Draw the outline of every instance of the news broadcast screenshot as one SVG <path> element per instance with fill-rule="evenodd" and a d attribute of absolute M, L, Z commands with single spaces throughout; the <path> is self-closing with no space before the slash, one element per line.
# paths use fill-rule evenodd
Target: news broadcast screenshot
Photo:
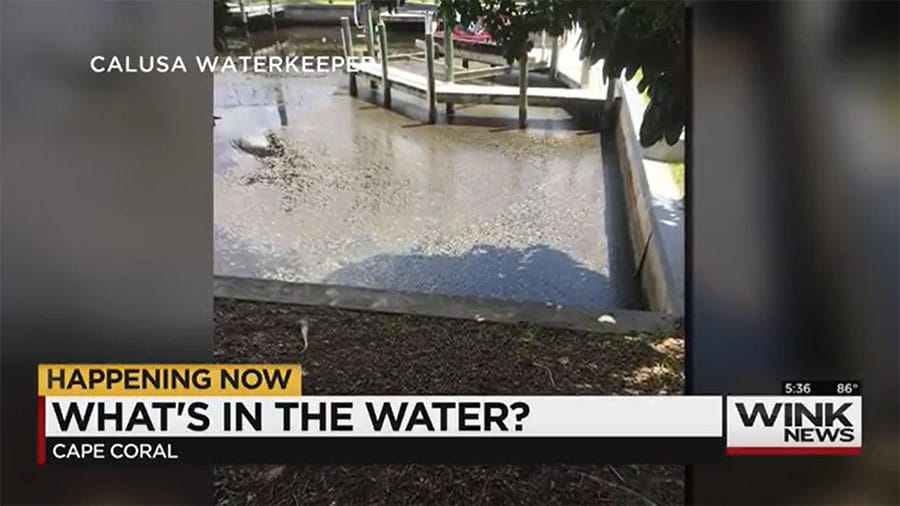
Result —
<path fill-rule="evenodd" d="M 898 505 L 900 496 L 900 1 L 495 0 L 1 0 L 0 7 L 0 504 L 288 506 L 401 505 Z"/>

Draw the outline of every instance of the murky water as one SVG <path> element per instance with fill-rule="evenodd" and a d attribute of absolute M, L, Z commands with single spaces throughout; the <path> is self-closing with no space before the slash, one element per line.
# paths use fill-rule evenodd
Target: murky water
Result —
<path fill-rule="evenodd" d="M 637 307 L 619 192 L 609 159 L 604 167 L 599 134 L 586 130 L 561 109 L 530 109 L 528 131 L 516 129 L 516 108 L 497 106 L 458 107 L 452 124 L 425 125 L 422 100 L 395 91 L 393 111 L 382 109 L 361 82 L 360 98 L 349 97 L 344 74 L 280 78 L 234 74 L 216 75 L 215 112 L 220 118 L 215 127 L 215 270 L 217 274 L 450 294 L 491 296 L 514 300 L 597 307 Z"/>

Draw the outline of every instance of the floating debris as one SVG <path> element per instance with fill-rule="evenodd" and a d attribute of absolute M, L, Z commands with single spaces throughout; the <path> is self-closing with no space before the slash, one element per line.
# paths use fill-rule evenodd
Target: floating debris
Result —
<path fill-rule="evenodd" d="M 597 319 L 599 323 L 615 325 L 617 321 L 616 320 L 612 315 L 608 314 L 604 314 Z"/>

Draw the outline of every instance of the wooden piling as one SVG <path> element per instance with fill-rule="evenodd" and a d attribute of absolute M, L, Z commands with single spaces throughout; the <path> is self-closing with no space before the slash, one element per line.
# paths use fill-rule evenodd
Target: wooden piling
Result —
<path fill-rule="evenodd" d="M 590 71 L 592 66 L 589 56 L 582 61 L 582 66 L 580 78 L 580 84 L 582 88 L 587 88 L 590 84 Z"/>
<path fill-rule="evenodd" d="M 285 98 L 284 85 L 284 81 L 279 81 L 279 84 L 275 86 L 276 99 L 276 103 L 279 114 L 281 126 L 288 126 L 288 119 Z"/>
<path fill-rule="evenodd" d="M 281 47 L 281 42 L 278 37 L 278 32 L 276 18 L 273 4 L 273 0 L 268 0 L 269 13 L 271 18 L 273 34 L 276 40 L 276 49 L 279 55 L 284 55 L 282 45 Z"/>
<path fill-rule="evenodd" d="M 367 56 L 376 57 L 375 39 L 372 7 L 370 3 L 366 10 L 366 34 Z"/>
<path fill-rule="evenodd" d="M 425 36 L 427 75 L 427 82 L 428 118 L 428 122 L 432 124 L 436 123 L 437 112 L 435 82 L 434 51 L 434 37 L 432 32 L 427 32 Z"/>
<path fill-rule="evenodd" d="M 550 72 L 551 79 L 557 79 L 558 64 L 559 58 L 559 47 L 560 37 L 554 37 L 551 42 Z"/>
<path fill-rule="evenodd" d="M 519 61 L 519 128 L 526 128 L 527 120 L 527 101 L 528 63 L 528 50 L 523 48 Z"/>
<path fill-rule="evenodd" d="M 388 74 L 387 39 L 386 27 L 383 21 L 379 21 L 378 30 L 379 48 L 382 72 L 383 100 L 383 104 L 385 108 L 391 108 L 391 87 Z"/>
<path fill-rule="evenodd" d="M 375 26 L 373 18 L 373 6 L 368 3 L 366 10 L 366 33 L 367 55 L 372 58 L 376 58 L 376 49 L 374 28 Z M 370 82 L 370 88 L 373 90 L 377 89 L 377 82 L 373 78 Z"/>
<path fill-rule="evenodd" d="M 603 118 L 611 125 L 614 124 L 612 114 L 614 110 L 615 98 L 617 79 L 612 77 L 607 77 L 607 89 L 606 98 L 604 102 L 602 113 Z"/>
<path fill-rule="evenodd" d="M 607 109 L 611 109 L 615 98 L 615 90 L 617 83 L 617 79 L 613 78 L 610 78 L 608 84 L 607 90 L 606 101 L 605 99 Z"/>
<path fill-rule="evenodd" d="M 344 56 L 345 58 L 349 58 L 352 54 L 352 31 L 350 25 L 350 20 L 348 16 L 342 16 L 340 19 L 341 23 L 342 45 Z"/>
<path fill-rule="evenodd" d="M 272 27 L 273 33 L 277 39 L 277 25 L 276 18 L 274 10 L 273 0 L 268 0 L 268 4 L 270 17 L 272 23 Z"/>
<path fill-rule="evenodd" d="M 540 58 L 541 62 L 545 62 L 546 60 L 545 55 L 546 57 L 546 42 L 547 34 L 546 30 L 545 30 L 541 32 L 541 45 Z"/>
<path fill-rule="evenodd" d="M 343 16 L 341 19 L 341 30 L 343 50 L 346 62 L 345 67 L 345 72 L 347 72 L 349 77 L 349 94 L 354 97 L 358 96 L 358 89 L 356 77 L 356 73 L 350 67 L 350 57 L 353 56 L 352 38 L 352 34 L 349 17 Z"/>
<path fill-rule="evenodd" d="M 448 82 L 454 82 L 454 56 L 453 35 L 454 21 L 448 12 L 444 18 L 444 47 L 445 69 L 445 80 Z M 451 102 L 446 102 L 446 114 L 451 115 L 455 114 L 455 105 Z"/>
<path fill-rule="evenodd" d="M 254 55 L 254 51 L 252 45 L 250 37 L 249 24 L 249 19 L 246 13 L 244 4 L 244 0 L 238 0 L 239 7 L 241 16 L 244 26 L 245 38 L 248 45 L 249 51 L 251 56 Z"/>

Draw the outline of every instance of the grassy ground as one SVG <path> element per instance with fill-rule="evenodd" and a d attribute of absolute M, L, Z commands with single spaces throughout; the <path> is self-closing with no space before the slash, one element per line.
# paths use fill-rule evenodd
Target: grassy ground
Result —
<path fill-rule="evenodd" d="M 304 394 L 375 394 L 403 392 L 421 394 L 676 394 L 683 389 L 683 341 L 676 336 L 661 336 L 649 341 L 601 334 L 516 325 L 348 311 L 338 309 L 216 300 L 215 355 L 219 363 L 268 362 L 301 363 L 304 370 Z M 650 465 L 618 466 L 594 465 L 506 465 L 452 466 L 430 465 L 387 465 L 225 466 L 214 469 L 216 504 L 680 504 L 683 496 L 683 466 Z M 306 324 L 309 344 L 305 347 L 299 329 Z"/>
<path fill-rule="evenodd" d="M 683 162 L 681 163 L 670 163 L 669 166 L 671 170 L 676 183 L 680 189 L 683 196 L 685 189 L 685 166 Z"/>

